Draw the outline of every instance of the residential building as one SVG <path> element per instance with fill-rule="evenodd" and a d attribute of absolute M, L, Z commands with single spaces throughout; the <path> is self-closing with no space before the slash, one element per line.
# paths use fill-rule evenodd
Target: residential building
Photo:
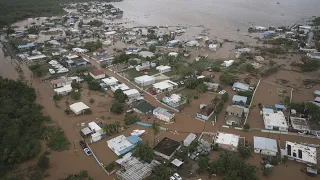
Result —
<path fill-rule="evenodd" d="M 170 66 L 166 66 L 160 65 L 161 66 L 157 66 L 156 69 L 157 70 L 161 73 L 165 73 L 171 71 L 171 67 Z"/>
<path fill-rule="evenodd" d="M 150 68 L 150 64 L 148 61 L 141 64 L 142 65 L 137 65 L 135 68 L 138 72 L 141 71 L 149 70 Z"/>
<path fill-rule="evenodd" d="M 176 52 L 170 52 L 168 55 L 168 56 L 177 57 L 179 54 Z"/>
<path fill-rule="evenodd" d="M 160 107 L 158 107 L 153 110 L 153 115 L 159 119 L 168 123 L 173 121 L 174 119 L 175 113 L 172 112 L 167 110 L 167 109 Z"/>
<path fill-rule="evenodd" d="M 153 148 L 155 154 L 162 157 L 163 158 L 168 160 L 172 158 L 175 152 L 180 149 L 181 145 L 182 144 L 178 141 L 173 140 L 169 138 L 165 137 Z"/>
<path fill-rule="evenodd" d="M 161 93 L 169 91 L 171 91 L 178 88 L 178 84 L 170 80 L 166 80 L 158 83 L 153 84 L 153 91 L 155 91 L 157 93 Z"/>
<path fill-rule="evenodd" d="M 247 97 L 244 96 L 234 95 L 232 99 L 232 103 L 235 104 L 245 106 L 247 102 Z"/>
<path fill-rule="evenodd" d="M 174 108 L 176 108 L 186 103 L 186 99 L 185 101 L 180 94 L 171 94 L 170 96 L 166 96 L 162 99 L 162 103 L 163 102 L 168 105 Z"/>
<path fill-rule="evenodd" d="M 152 113 L 155 108 L 154 106 L 153 106 L 149 103 L 143 100 L 140 101 L 136 103 L 138 104 L 133 105 L 133 110 L 139 114 L 143 114 L 147 115 Z"/>
<path fill-rule="evenodd" d="M 142 86 L 147 86 L 155 83 L 155 78 L 152 76 L 145 75 L 141 76 L 134 78 L 134 81 L 138 84 Z"/>
<path fill-rule="evenodd" d="M 65 95 L 69 94 L 72 90 L 71 84 L 66 84 L 68 85 L 65 85 L 62 87 L 54 89 L 54 92 L 58 95 Z"/>
<path fill-rule="evenodd" d="M 183 142 L 183 145 L 187 147 L 190 146 L 191 143 L 195 140 L 197 136 L 195 134 L 191 133 L 190 133 Z"/>
<path fill-rule="evenodd" d="M 136 89 L 128 89 L 130 90 L 126 90 L 122 92 L 127 95 L 129 101 L 136 100 L 137 100 L 141 99 L 141 95 L 139 91 Z"/>
<path fill-rule="evenodd" d="M 186 44 L 186 46 L 192 47 L 196 47 L 194 46 L 198 47 L 200 45 L 198 41 L 192 40 L 193 41 L 188 41 Z"/>
<path fill-rule="evenodd" d="M 208 90 L 213 91 L 214 91 L 214 92 L 218 90 L 219 86 L 219 84 L 218 83 L 204 82 L 203 83 L 208 86 Z"/>
<path fill-rule="evenodd" d="M 85 112 L 85 110 L 89 109 L 89 107 L 85 104 L 82 102 L 76 102 L 78 103 L 71 104 L 69 107 L 71 111 L 72 111 L 77 115 L 79 115 Z"/>
<path fill-rule="evenodd" d="M 138 142 L 142 141 L 142 139 L 141 138 L 137 136 L 133 136 L 125 137 L 123 134 L 112 139 L 107 141 L 107 144 L 110 149 L 116 154 L 119 156 L 126 153 L 130 151 L 135 147 Z"/>
<path fill-rule="evenodd" d="M 126 84 L 122 83 L 120 84 L 118 84 L 111 86 L 110 87 L 112 91 L 113 92 L 114 92 L 119 89 L 121 89 L 123 91 L 129 90 L 130 89 Z"/>
<path fill-rule="evenodd" d="M 310 132 L 310 129 L 306 119 L 304 118 L 290 116 L 291 127 L 295 130 L 299 132 Z"/>
<path fill-rule="evenodd" d="M 94 69 L 89 73 L 91 77 L 97 80 L 98 79 L 100 79 L 105 78 L 105 74 L 102 70 L 96 69 Z"/>
<path fill-rule="evenodd" d="M 150 41 L 145 43 L 147 44 L 145 45 L 150 46 L 155 45 L 159 42 L 155 41 Z"/>
<path fill-rule="evenodd" d="M 314 93 L 314 95 L 319 96 L 320 96 L 320 90 L 315 90 Z"/>
<path fill-rule="evenodd" d="M 287 132 L 288 130 L 288 125 L 285 117 L 282 111 L 273 112 L 275 111 L 272 109 L 267 108 L 263 108 L 262 113 L 263 113 L 263 117 L 265 128 L 265 129 L 274 130 L 283 131 Z"/>
<path fill-rule="evenodd" d="M 303 144 L 299 144 L 294 142 L 286 141 L 285 151 L 282 151 L 283 154 L 281 155 L 286 156 L 291 160 L 294 160 L 298 162 L 314 165 L 313 164 L 317 165 L 317 149 L 314 147 L 308 146 Z"/>
<path fill-rule="evenodd" d="M 172 47 L 180 44 L 180 40 L 172 40 L 167 42 L 167 46 Z"/>
<path fill-rule="evenodd" d="M 95 56 L 103 56 L 107 54 L 107 50 L 102 48 L 97 49 L 95 52 L 93 52 L 94 57 Z"/>
<path fill-rule="evenodd" d="M 240 136 L 238 135 L 226 133 L 221 132 L 217 132 L 213 139 L 213 142 L 214 144 L 218 144 L 220 148 L 225 149 L 231 151 L 237 151 L 239 143 Z"/>
<path fill-rule="evenodd" d="M 84 80 L 82 79 L 77 76 L 71 77 L 67 77 L 63 76 L 58 79 L 52 80 L 50 82 L 52 88 L 58 88 L 62 87 L 66 85 L 69 85 L 74 81 L 79 83 L 80 82 Z"/>
<path fill-rule="evenodd" d="M 107 77 L 109 78 L 105 78 L 100 81 L 103 81 L 107 86 L 111 86 L 116 85 L 120 82 L 115 78 L 113 77 Z"/>
<path fill-rule="evenodd" d="M 240 82 L 236 82 L 235 84 L 234 82 L 232 89 L 235 91 L 248 91 L 250 88 L 251 87 L 247 84 L 242 83 Z"/>
<path fill-rule="evenodd" d="M 200 111 L 196 113 L 196 118 L 200 119 L 201 120 L 205 120 L 205 121 L 209 120 L 209 119 L 214 113 L 214 109 L 213 105 L 201 104 L 200 105 Z"/>
<path fill-rule="evenodd" d="M 276 156 L 278 152 L 278 150 L 277 141 L 273 139 L 262 137 L 260 137 L 254 136 L 254 152 L 257 153 L 264 155 L 271 156 Z"/>
<path fill-rule="evenodd" d="M 150 58 L 154 56 L 154 53 L 153 53 L 149 51 L 142 51 L 138 53 L 138 55 L 144 58 L 148 58 L 146 57 Z"/>
<path fill-rule="evenodd" d="M 320 59 L 320 52 L 317 52 L 313 53 L 307 53 L 307 56 L 313 59 Z"/>
<path fill-rule="evenodd" d="M 127 157 L 125 159 L 119 162 L 121 162 L 121 169 L 116 172 L 118 180 L 138 180 L 147 179 L 151 174 L 154 167 L 161 164 L 161 163 L 155 160 L 152 160 L 150 164 L 139 160 L 138 158 L 131 156 Z M 129 154 L 128 152 L 125 156 L 128 154 Z"/>
<path fill-rule="evenodd" d="M 35 61 L 44 60 L 48 57 L 47 56 L 43 54 L 38 54 L 40 55 L 36 55 L 27 57 L 27 60 L 30 61 Z"/>
<path fill-rule="evenodd" d="M 226 124 L 228 125 L 232 125 L 232 126 L 236 125 L 238 126 L 242 123 L 242 119 L 244 114 L 244 109 L 240 107 L 233 105 L 229 106 L 228 105 L 226 112 Z"/>
<path fill-rule="evenodd" d="M 19 45 L 18 48 L 20 50 L 25 50 L 36 47 L 36 44 L 32 43 L 30 43 L 23 45 Z"/>

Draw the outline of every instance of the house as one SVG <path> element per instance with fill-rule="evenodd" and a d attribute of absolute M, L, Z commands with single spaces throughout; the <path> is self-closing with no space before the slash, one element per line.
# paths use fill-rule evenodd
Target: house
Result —
<path fill-rule="evenodd" d="M 273 112 L 275 111 L 272 109 L 267 108 L 263 108 L 262 112 L 263 116 L 264 123 L 265 127 L 265 129 L 274 130 L 283 131 L 287 132 L 288 130 L 288 125 L 285 117 L 282 111 Z"/>
<path fill-rule="evenodd" d="M 166 66 L 160 65 L 161 66 L 157 66 L 156 69 L 157 70 L 161 73 L 165 73 L 171 71 L 171 67 L 170 66 Z"/>
<path fill-rule="evenodd" d="M 150 68 L 150 64 L 148 61 L 141 64 L 142 65 L 137 65 L 135 68 L 138 72 L 141 71 L 149 70 Z"/>
<path fill-rule="evenodd" d="M 220 65 L 226 67 L 230 67 L 234 62 L 234 60 L 226 60 Z"/>
<path fill-rule="evenodd" d="M 151 163 L 149 163 L 142 161 L 138 158 L 131 156 L 125 157 L 130 153 L 129 151 L 121 160 L 116 162 L 121 162 L 121 169 L 116 172 L 117 176 L 117 179 L 122 180 L 138 180 L 147 179 L 151 174 L 154 167 L 161 164 L 161 163 L 155 160 L 152 160 Z"/>
<path fill-rule="evenodd" d="M 52 79 L 50 83 L 52 87 L 53 88 L 60 88 L 64 86 L 72 83 L 72 81 L 68 81 L 65 77 L 61 77 L 61 78 L 53 80 Z"/>
<path fill-rule="evenodd" d="M 138 53 L 138 55 L 144 58 L 148 58 L 146 57 L 151 58 L 154 56 L 154 55 L 155 54 L 149 51 L 142 51 Z"/>
<path fill-rule="evenodd" d="M 102 70 L 96 69 L 94 69 L 89 73 L 92 78 L 98 80 L 96 79 L 100 79 L 105 78 L 105 74 Z"/>
<path fill-rule="evenodd" d="M 278 152 L 278 150 L 277 141 L 273 139 L 262 137 L 260 137 L 254 136 L 254 152 L 257 153 L 264 155 L 271 156 L 276 156 Z"/>
<path fill-rule="evenodd" d="M 92 122 L 88 123 L 88 125 L 91 131 L 92 131 L 91 138 L 91 143 L 99 141 L 102 139 L 102 134 L 104 134 L 104 130 L 96 123 L 95 122 Z"/>
<path fill-rule="evenodd" d="M 88 127 L 84 128 L 81 130 L 82 135 L 86 137 L 90 135 L 91 133 L 92 135 L 92 132 L 90 128 Z"/>
<path fill-rule="evenodd" d="M 85 104 L 82 102 L 78 102 L 73 104 L 72 104 L 69 106 L 70 110 L 76 114 L 77 115 L 79 115 L 85 112 L 85 110 L 89 109 L 89 107 Z"/>
<path fill-rule="evenodd" d="M 152 85 L 153 87 L 153 91 L 155 91 L 157 93 L 161 93 L 169 91 L 171 91 L 178 88 L 178 84 L 170 80 L 166 80 L 158 83 L 156 83 Z"/>
<path fill-rule="evenodd" d="M 207 84 L 208 90 L 214 91 L 214 92 L 218 90 L 219 86 L 219 84 L 218 83 L 204 82 L 203 82 L 206 86 Z"/>
<path fill-rule="evenodd" d="M 186 100 L 183 100 L 182 96 L 179 94 L 171 94 L 170 96 L 166 96 L 162 99 L 162 103 L 163 102 L 168 105 L 174 108 L 176 108 L 186 103 Z"/>
<path fill-rule="evenodd" d="M 138 142 L 142 141 L 142 139 L 141 138 L 137 136 L 132 136 L 126 137 L 123 135 L 121 135 L 107 141 L 107 144 L 110 149 L 117 155 L 119 156 L 126 153 L 130 151 L 135 147 Z"/>
<path fill-rule="evenodd" d="M 320 97 L 316 97 L 314 100 L 314 102 L 319 103 L 320 103 Z"/>
<path fill-rule="evenodd" d="M 287 156 L 288 158 L 288 159 L 307 164 L 316 165 L 317 163 L 317 150 L 315 147 L 307 146 L 309 145 L 300 144 L 288 141 L 286 141 L 285 151 L 282 151 L 282 156 Z"/>
<path fill-rule="evenodd" d="M 155 154 L 163 158 L 168 160 L 172 158 L 175 152 L 180 149 L 181 145 L 182 144 L 178 141 L 173 140 L 169 138 L 165 137 L 153 148 L 154 154 Z"/>
<path fill-rule="evenodd" d="M 118 84 L 119 81 L 115 78 L 113 77 L 107 77 L 109 78 L 105 78 L 100 81 L 104 82 L 107 86 L 112 86 Z"/>
<path fill-rule="evenodd" d="M 246 84 L 239 82 L 235 82 L 232 87 L 233 90 L 236 91 L 248 91 L 250 88 L 251 87 L 247 84 Z"/>
<path fill-rule="evenodd" d="M 208 45 L 209 50 L 216 51 L 217 51 L 219 46 L 216 44 L 209 44 L 209 47 Z"/>
<path fill-rule="evenodd" d="M 126 90 L 122 92 L 127 95 L 129 101 L 140 100 L 142 98 L 140 92 L 136 89 L 128 89 L 130 90 Z"/>
<path fill-rule="evenodd" d="M 153 110 L 153 115 L 159 119 L 168 123 L 173 121 L 174 119 L 175 113 L 172 112 L 167 110 L 167 109 L 160 107 L 158 107 Z"/>
<path fill-rule="evenodd" d="M 139 114 L 143 114 L 147 115 L 152 113 L 155 108 L 154 106 L 153 106 L 149 103 L 143 100 L 140 101 L 136 104 L 133 106 L 133 110 Z"/>
<path fill-rule="evenodd" d="M 307 56 L 313 59 L 320 59 L 320 52 L 317 52 L 313 53 L 307 53 Z"/>
<path fill-rule="evenodd" d="M 68 85 L 65 85 L 62 87 L 54 89 L 54 92 L 58 95 L 65 95 L 69 94 L 72 90 L 71 84 L 66 84 Z"/>
<path fill-rule="evenodd" d="M 48 57 L 47 56 L 43 54 L 38 54 L 40 55 L 31 56 L 27 57 L 27 60 L 30 61 L 35 61 L 44 60 Z"/>
<path fill-rule="evenodd" d="M 244 113 L 244 109 L 240 107 L 233 105 L 229 106 L 228 106 L 226 110 L 226 124 L 228 125 L 232 125 L 232 126 L 236 125 L 239 126 L 241 124 Z"/>
<path fill-rule="evenodd" d="M 200 118 L 198 119 L 203 120 L 207 121 L 213 114 L 214 112 L 214 107 L 212 105 L 200 104 L 200 111 L 196 113 L 196 118 Z"/>
<path fill-rule="evenodd" d="M 189 40 L 186 44 L 186 46 L 192 47 L 196 47 L 200 46 L 199 42 L 194 40 L 190 41 Z"/>
<path fill-rule="evenodd" d="M 235 104 L 242 105 L 242 106 L 246 105 L 247 101 L 247 97 L 244 96 L 234 95 L 232 99 L 232 103 Z"/>
<path fill-rule="evenodd" d="M 122 83 L 120 84 L 118 84 L 111 86 L 110 87 L 112 91 L 113 92 L 114 92 L 119 89 L 121 89 L 123 91 L 129 90 L 130 89 L 126 84 Z"/>
<path fill-rule="evenodd" d="M 172 40 L 167 42 L 167 46 L 172 47 L 180 44 L 180 40 Z"/>
<path fill-rule="evenodd" d="M 23 45 L 19 45 L 18 48 L 20 50 L 25 50 L 36 47 L 36 44 L 34 43 L 30 43 Z"/>
<path fill-rule="evenodd" d="M 221 132 L 217 132 L 213 139 L 213 143 L 216 144 L 218 144 L 220 148 L 231 151 L 237 151 L 239 143 L 240 136 L 238 135 L 226 133 Z"/>
<path fill-rule="evenodd" d="M 103 56 L 107 54 L 107 50 L 102 48 L 97 49 L 94 53 L 93 51 L 93 56 Z"/>
<path fill-rule="evenodd" d="M 183 145 L 187 147 L 191 145 L 191 143 L 195 140 L 197 136 L 195 134 L 191 133 L 190 133 L 183 142 Z"/>
<path fill-rule="evenodd" d="M 154 45 L 155 45 L 159 42 L 155 41 L 148 41 L 150 42 L 146 42 L 146 44 L 148 47 Z"/>
<path fill-rule="evenodd" d="M 315 90 L 313 94 L 316 96 L 320 96 L 320 90 Z"/>
<path fill-rule="evenodd" d="M 142 86 L 145 86 L 150 85 L 155 83 L 155 78 L 152 76 L 144 75 L 142 76 L 141 76 L 134 78 L 134 81 L 138 84 Z"/>
<path fill-rule="evenodd" d="M 290 117 L 291 127 L 295 130 L 301 132 L 310 132 L 310 130 L 307 120 L 304 118 L 290 116 L 289 119 Z"/>
<path fill-rule="evenodd" d="M 168 55 L 168 56 L 177 57 L 179 54 L 176 52 L 170 52 Z"/>
<path fill-rule="evenodd" d="M 72 48 L 72 51 L 78 53 L 83 54 L 89 51 L 90 50 L 79 48 Z"/>

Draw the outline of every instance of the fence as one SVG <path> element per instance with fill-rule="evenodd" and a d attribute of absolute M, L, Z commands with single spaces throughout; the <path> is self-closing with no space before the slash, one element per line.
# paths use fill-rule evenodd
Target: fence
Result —
<path fill-rule="evenodd" d="M 253 93 L 250 104 L 248 110 L 248 114 L 247 112 L 244 124 L 246 124 L 246 122 L 248 118 L 250 112 L 250 108 L 252 104 L 255 94 L 258 88 L 261 81 L 261 79 L 260 79 Z"/>

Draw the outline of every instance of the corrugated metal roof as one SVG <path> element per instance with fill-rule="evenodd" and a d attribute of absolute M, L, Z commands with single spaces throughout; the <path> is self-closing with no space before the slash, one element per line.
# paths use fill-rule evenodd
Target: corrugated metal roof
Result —
<path fill-rule="evenodd" d="M 268 150 L 274 152 L 278 152 L 277 144 L 276 140 L 267 138 L 254 136 L 254 148 L 257 149 Z"/>
<path fill-rule="evenodd" d="M 275 104 L 275 107 L 278 109 L 285 109 L 285 106 L 280 104 Z"/>
<path fill-rule="evenodd" d="M 137 144 L 139 142 L 143 140 L 139 137 L 135 135 L 132 136 L 128 136 L 127 139 L 129 141 L 133 144 Z"/>

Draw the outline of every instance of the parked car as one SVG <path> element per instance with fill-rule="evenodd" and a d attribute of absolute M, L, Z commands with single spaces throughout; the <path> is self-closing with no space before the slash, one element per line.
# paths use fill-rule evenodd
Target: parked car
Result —
<path fill-rule="evenodd" d="M 178 173 L 174 173 L 173 177 L 174 176 L 177 180 L 182 180 L 182 179 Z"/>
<path fill-rule="evenodd" d="M 221 94 L 222 94 L 222 95 L 226 93 L 226 90 L 222 90 L 218 93 Z"/>
<path fill-rule="evenodd" d="M 87 156 L 91 156 L 92 154 L 92 153 L 89 148 L 85 148 L 84 151 Z"/>
<path fill-rule="evenodd" d="M 87 146 L 84 141 L 79 141 L 79 143 L 82 148 L 83 149 L 87 148 Z"/>
<path fill-rule="evenodd" d="M 180 81 L 180 84 L 183 85 L 184 85 L 184 81 Z"/>
<path fill-rule="evenodd" d="M 172 176 L 171 175 L 170 180 L 177 180 Z"/>

